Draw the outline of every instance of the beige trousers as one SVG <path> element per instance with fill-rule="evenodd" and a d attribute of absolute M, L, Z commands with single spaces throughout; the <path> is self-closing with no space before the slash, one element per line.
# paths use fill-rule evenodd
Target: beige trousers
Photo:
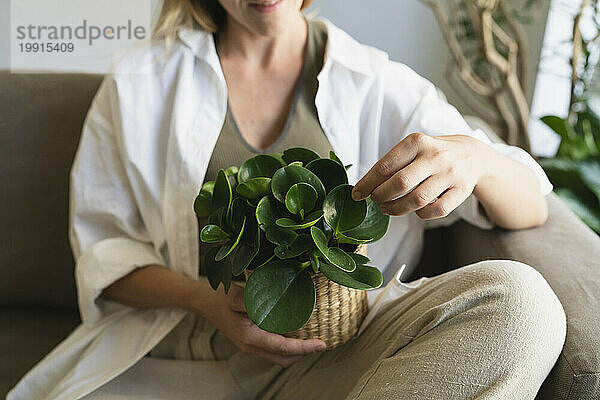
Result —
<path fill-rule="evenodd" d="M 511 261 L 487 261 L 474 264 L 428 279 L 382 309 L 359 337 L 336 349 L 307 356 L 286 369 L 241 352 L 221 333 L 204 320 L 190 315 L 146 357 L 129 370 L 85 398 L 113 400 L 134 398 L 142 400 L 159 399 L 303 399 L 428 399 L 532 399 L 557 359 L 563 345 L 566 331 L 565 315 L 557 298 L 541 275 L 529 266 Z"/>

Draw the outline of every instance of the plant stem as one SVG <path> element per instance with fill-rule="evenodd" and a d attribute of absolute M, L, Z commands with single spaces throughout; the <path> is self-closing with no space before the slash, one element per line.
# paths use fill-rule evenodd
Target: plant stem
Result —
<path fill-rule="evenodd" d="M 311 265 L 311 262 L 310 261 L 306 261 L 306 262 L 301 263 L 301 267 L 300 271 L 302 271 L 306 268 Z"/>

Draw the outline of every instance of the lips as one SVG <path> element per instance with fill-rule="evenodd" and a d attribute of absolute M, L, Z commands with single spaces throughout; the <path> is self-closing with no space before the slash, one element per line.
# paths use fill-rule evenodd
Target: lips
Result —
<path fill-rule="evenodd" d="M 282 1 L 283 0 L 271 0 L 267 1 L 255 1 L 250 3 L 250 7 L 261 13 L 267 13 L 275 11 L 278 7 Z"/>

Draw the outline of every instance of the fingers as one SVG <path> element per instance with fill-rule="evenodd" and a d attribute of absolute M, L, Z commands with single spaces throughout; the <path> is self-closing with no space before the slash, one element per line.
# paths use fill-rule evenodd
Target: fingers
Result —
<path fill-rule="evenodd" d="M 449 189 L 433 203 L 426 206 L 416 212 L 416 213 L 421 219 L 428 220 L 446 217 L 449 213 L 458 207 L 469 195 L 467 191 L 458 187 L 453 187 Z"/>
<path fill-rule="evenodd" d="M 415 133 L 408 136 L 391 149 L 387 154 L 372 167 L 354 187 L 352 194 L 353 200 L 360 200 L 370 196 L 373 190 L 391 177 L 399 170 L 403 168 L 415 158 L 427 139 L 424 134 Z"/>
<path fill-rule="evenodd" d="M 244 341 L 245 351 L 256 355 L 266 360 L 284 367 L 286 367 L 297 361 L 306 355 L 325 350 L 325 343 L 318 339 L 299 339 L 287 338 L 283 336 L 264 331 L 253 324 L 250 328 L 246 330 Z"/>
<path fill-rule="evenodd" d="M 380 208 L 383 213 L 391 215 L 403 215 L 413 211 L 419 210 L 427 206 L 445 191 L 446 191 L 451 183 L 441 174 L 436 174 L 428 178 L 416 187 L 409 193 L 398 199 L 381 204 Z"/>
<path fill-rule="evenodd" d="M 301 339 L 287 338 L 281 335 L 266 332 L 258 328 L 259 332 L 256 333 L 254 345 L 263 349 L 269 352 L 285 356 L 301 356 L 310 354 L 316 351 L 321 351 L 325 350 L 325 343 L 318 339 Z"/>
<path fill-rule="evenodd" d="M 301 356 L 284 356 L 277 354 L 271 353 L 260 348 L 256 348 L 252 353 L 272 363 L 277 364 L 285 368 L 298 361 L 303 357 Z"/>
<path fill-rule="evenodd" d="M 372 200 L 381 204 L 387 202 L 389 202 L 402 195 L 407 193 L 429 177 L 437 172 L 436 165 L 429 160 L 423 157 L 419 157 L 408 165 L 397 172 L 373 191 L 371 195 Z"/>

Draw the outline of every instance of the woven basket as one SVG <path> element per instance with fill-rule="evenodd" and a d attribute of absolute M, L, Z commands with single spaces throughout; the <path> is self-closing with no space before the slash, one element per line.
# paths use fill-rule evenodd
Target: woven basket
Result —
<path fill-rule="evenodd" d="M 317 338 L 323 340 L 326 344 L 328 350 L 344 344 L 355 336 L 368 310 L 367 291 L 348 288 L 331 281 L 321 273 L 315 274 L 311 272 L 316 291 L 316 302 L 314 310 L 308 322 L 301 328 L 295 331 L 284 334 L 285 337 L 304 339 Z M 355 252 L 366 256 L 366 245 L 359 245 Z M 246 269 L 245 273 L 247 278 L 251 272 Z"/>

